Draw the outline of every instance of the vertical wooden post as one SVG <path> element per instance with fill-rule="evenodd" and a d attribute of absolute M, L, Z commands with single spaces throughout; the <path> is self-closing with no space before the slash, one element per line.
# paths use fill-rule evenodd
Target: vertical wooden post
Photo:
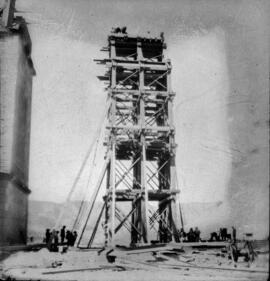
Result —
<path fill-rule="evenodd" d="M 113 139 L 112 142 L 112 151 L 111 164 L 110 183 L 110 188 L 109 192 L 111 201 L 110 212 L 109 231 L 110 238 L 109 242 L 109 246 L 114 247 L 115 225 L 115 205 L 116 201 L 115 194 L 115 160 L 116 156 L 115 143 L 115 139 Z"/>
<path fill-rule="evenodd" d="M 139 82 L 140 100 L 140 124 L 142 132 L 145 128 L 145 106 L 143 90 L 144 90 L 144 69 L 142 68 L 140 68 L 139 78 Z"/>
<path fill-rule="evenodd" d="M 171 95 L 168 100 L 168 121 L 171 132 L 174 128 L 174 124 L 173 111 L 173 98 Z"/>
<path fill-rule="evenodd" d="M 5 27 L 11 27 L 13 22 L 15 9 L 15 0 L 6 0 L 6 1 L 2 16 L 2 21 Z"/>
<path fill-rule="evenodd" d="M 142 194 L 141 203 L 141 223 L 143 234 L 144 243 L 148 243 L 149 241 L 148 237 L 149 231 L 149 226 L 148 205 L 148 191 L 146 181 L 146 153 L 145 132 L 145 105 L 144 94 L 143 96 L 142 92 L 144 89 L 144 70 L 142 67 L 140 70 L 139 80 L 140 80 L 139 86 L 140 94 L 140 116 L 141 134 L 140 138 L 141 146 L 141 190 Z"/>
<path fill-rule="evenodd" d="M 107 190 L 107 204 L 108 212 L 107 210 L 108 220 L 108 245 L 112 247 L 114 246 L 114 242 L 115 220 L 115 200 L 116 202 L 115 193 L 115 168 L 116 154 L 115 133 L 114 129 L 112 129 L 111 134 L 111 153 L 110 170 L 109 187 Z M 116 102 L 114 97 L 112 97 L 111 100 L 111 126 L 114 127 L 115 123 L 116 106 Z"/>
<path fill-rule="evenodd" d="M 167 63 L 169 64 L 168 68 L 167 79 L 167 91 L 169 95 L 172 91 L 171 80 L 171 75 L 172 67 L 170 61 Z"/>
<path fill-rule="evenodd" d="M 170 135 L 169 139 L 170 145 L 170 190 L 174 192 L 177 188 L 176 179 L 176 162 L 175 157 L 176 153 L 175 136 L 174 128 L 173 107 L 173 99 L 171 85 L 171 65 L 169 66 L 167 77 L 167 89 L 169 97 L 168 102 L 168 118 L 170 130 Z M 177 211 L 177 205 L 178 201 L 176 195 L 174 195 L 172 200 L 170 202 L 170 214 L 171 212 L 170 219 L 171 221 L 170 224 L 173 228 L 174 236 L 172 237 L 177 243 L 179 239 L 178 236 L 178 229 L 180 226 L 180 218 Z"/>
<path fill-rule="evenodd" d="M 108 246 L 114 247 L 115 222 L 115 205 L 116 201 L 115 194 L 115 170 L 116 152 L 116 148 L 115 129 L 114 129 L 116 118 L 116 103 L 115 96 L 111 96 L 111 106 L 110 111 L 111 121 L 110 119 L 112 129 L 111 130 L 111 138 L 110 143 L 111 153 L 110 170 L 109 187 L 107 193 L 107 201 L 108 229 Z M 115 88 L 116 82 L 116 67 L 112 65 L 111 72 L 111 89 Z"/>
<path fill-rule="evenodd" d="M 116 66 L 112 66 L 111 71 L 111 89 L 114 89 L 116 86 Z"/>
<path fill-rule="evenodd" d="M 143 59 L 142 47 L 142 43 L 138 38 L 137 45 L 137 60 L 139 61 Z"/>
<path fill-rule="evenodd" d="M 110 43 L 110 57 L 111 59 L 115 59 L 116 57 L 116 51 L 115 44 L 115 40 L 111 40 Z"/>
<path fill-rule="evenodd" d="M 111 162 L 109 161 L 107 168 L 107 172 L 106 189 L 106 196 L 105 201 L 106 199 L 105 205 L 106 203 L 105 210 L 105 223 L 104 227 L 105 237 L 105 246 L 106 248 L 109 244 L 110 239 L 109 228 L 108 229 L 109 224 L 110 212 L 109 214 L 110 208 L 110 199 L 109 195 L 110 183 Z"/>
<path fill-rule="evenodd" d="M 145 243 L 149 243 L 149 237 L 148 239 L 149 231 L 149 225 L 148 206 L 148 189 L 146 183 L 146 149 L 145 138 L 144 133 L 142 133 L 141 138 L 142 151 L 141 170 L 141 177 L 142 193 L 141 210 L 141 214 L 143 237 Z"/>

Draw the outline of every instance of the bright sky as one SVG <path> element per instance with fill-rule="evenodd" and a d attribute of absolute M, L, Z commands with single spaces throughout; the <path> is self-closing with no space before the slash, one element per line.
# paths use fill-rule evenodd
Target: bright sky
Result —
<path fill-rule="evenodd" d="M 98 50 L 106 44 L 107 35 L 113 26 L 126 26 L 129 33 L 145 34 L 150 30 L 152 35 L 158 35 L 163 30 L 168 44 L 167 56 L 173 61 L 173 89 L 176 93 L 174 112 L 175 116 L 177 151 L 177 172 L 183 201 L 203 202 L 214 201 L 230 202 L 231 209 L 250 201 L 261 202 L 263 206 L 268 206 L 268 160 L 266 156 L 268 151 L 267 124 L 268 113 L 267 92 L 268 85 L 267 76 L 268 64 L 265 57 L 268 53 L 267 28 L 267 12 L 265 1 L 127 1 L 39 0 L 17 0 L 17 8 L 27 12 L 23 14 L 30 23 L 29 27 L 33 43 L 33 60 L 38 75 L 34 78 L 33 95 L 30 174 L 30 187 L 32 191 L 31 199 L 54 201 L 64 201 L 71 187 L 91 142 L 105 104 L 106 95 L 103 89 L 104 85 L 95 77 L 106 70 L 94 63 L 92 59 L 107 56 Z M 254 216 L 258 215 L 261 211 L 256 209 Z M 79 184 L 85 186 L 86 179 Z M 231 202 L 235 195 L 235 204 Z"/>

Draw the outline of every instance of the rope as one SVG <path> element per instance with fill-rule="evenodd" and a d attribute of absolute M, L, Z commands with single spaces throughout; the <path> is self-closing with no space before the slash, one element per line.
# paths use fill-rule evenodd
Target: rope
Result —
<path fill-rule="evenodd" d="M 85 167 L 91 153 L 94 145 L 97 139 L 101 132 L 103 122 L 106 117 L 109 105 L 108 100 L 107 103 L 104 109 L 104 111 L 101 118 L 98 126 L 91 143 L 86 155 L 79 170 L 77 175 L 71 188 L 69 192 L 66 200 L 65 203 L 64 203 L 59 216 L 55 224 L 54 228 L 57 229 L 59 228 L 65 212 L 65 210 L 68 204 L 71 200 L 71 197 L 74 192 L 78 182 Z"/>
<path fill-rule="evenodd" d="M 180 200 L 178 200 L 179 202 L 178 206 L 179 206 L 180 217 L 181 223 L 183 229 L 184 231 L 184 226 L 183 215 L 181 205 Z M 178 179 L 177 172 L 175 172 L 175 176 L 178 189 L 179 188 L 179 184 Z"/>
<path fill-rule="evenodd" d="M 98 150 L 100 141 L 101 135 L 104 129 L 105 125 L 104 118 L 102 126 L 100 130 L 99 135 L 96 141 L 95 151 L 93 159 L 91 166 L 88 180 L 87 185 L 86 191 L 87 191 L 90 184 L 91 178 L 92 180 L 93 171 L 96 166 L 96 162 L 97 150 Z M 80 205 L 79 210 L 72 228 L 74 230 L 76 229 L 77 225 L 79 225 L 82 219 L 83 215 L 83 213 L 82 215 L 84 209 L 83 206 L 85 203 L 88 192 L 85 192 L 83 199 Z"/>
<path fill-rule="evenodd" d="M 85 192 L 83 199 L 81 202 L 78 213 L 76 217 L 75 221 L 73 225 L 72 230 L 73 231 L 75 230 L 77 225 L 80 220 L 81 220 L 82 216 L 81 214 L 82 214 L 83 205 L 85 204 L 85 200 L 87 196 L 87 192 Z M 90 171 L 88 179 L 86 191 L 89 186 L 92 174 L 92 169 L 90 169 Z M 98 144 L 97 142 L 96 149 L 97 151 L 97 146 Z M 94 158 L 93 161 L 94 163 Z M 93 167 L 93 162 L 92 165 Z"/>

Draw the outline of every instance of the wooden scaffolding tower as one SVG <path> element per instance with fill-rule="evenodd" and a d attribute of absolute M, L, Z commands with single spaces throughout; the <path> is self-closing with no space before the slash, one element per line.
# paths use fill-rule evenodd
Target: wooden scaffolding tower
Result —
<path fill-rule="evenodd" d="M 109 108 L 107 113 L 108 123 L 106 128 L 108 132 L 105 144 L 107 148 L 107 154 L 105 164 L 96 188 L 94 194 L 93 204 L 104 176 L 107 175 L 106 186 L 106 193 L 104 197 L 104 204 L 93 231 L 88 246 L 91 247 L 98 225 L 104 213 L 105 246 L 113 247 L 115 243 L 115 236 L 122 227 L 128 229 L 130 233 L 130 245 L 149 244 L 153 240 L 161 242 L 178 241 L 178 232 L 181 226 L 180 209 L 177 195 L 179 192 L 176 181 L 175 152 L 176 154 L 175 132 L 172 107 L 175 94 L 171 88 L 171 72 L 172 68 L 170 60 L 165 58 L 164 54 L 165 44 L 163 34 L 158 38 L 130 36 L 124 32 L 113 32 L 108 37 L 108 46 L 101 50 L 109 52 L 109 58 L 96 61 L 107 66 L 108 70 L 104 76 L 99 76 L 99 79 L 108 83 Z M 122 202 L 130 202 L 130 207 L 128 211 L 120 209 Z M 88 219 L 93 208 L 91 206 Z"/>

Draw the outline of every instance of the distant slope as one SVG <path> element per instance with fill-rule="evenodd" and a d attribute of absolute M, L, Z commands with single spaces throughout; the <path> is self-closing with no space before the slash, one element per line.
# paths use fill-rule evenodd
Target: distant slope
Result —
<path fill-rule="evenodd" d="M 182 204 L 183 217 L 186 229 L 187 230 L 191 227 L 197 226 L 202 230 L 202 234 L 205 238 L 209 237 L 210 232 L 217 230 L 221 227 L 223 227 L 234 225 L 228 221 L 226 214 L 227 213 L 226 206 L 220 202 L 215 202 L 213 203 L 186 203 Z M 40 201 L 29 201 L 29 219 L 28 228 L 29 236 L 32 236 L 39 240 L 43 237 L 46 228 L 53 228 L 61 210 L 61 204 L 52 202 Z M 67 225 L 68 228 L 72 226 L 76 217 L 80 203 L 78 202 L 71 202 L 67 208 L 61 225 Z M 93 209 L 93 215 L 97 217 L 101 203 Z M 90 228 L 94 225 L 91 221 L 89 228 Z"/>

